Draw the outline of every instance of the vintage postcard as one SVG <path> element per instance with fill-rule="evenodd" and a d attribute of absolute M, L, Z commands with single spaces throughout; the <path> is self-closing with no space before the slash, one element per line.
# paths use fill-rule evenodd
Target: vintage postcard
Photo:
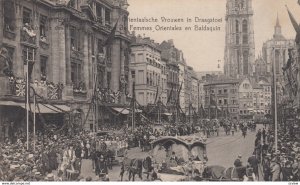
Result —
<path fill-rule="evenodd" d="M 0 0 L 0 181 L 4 184 L 20 183 L 27 184 L 39 182 L 150 181 L 172 182 L 177 181 L 229 182 L 236 181 L 287 181 L 296 185 L 300 179 L 300 39 L 300 1 L 294 0 Z"/>

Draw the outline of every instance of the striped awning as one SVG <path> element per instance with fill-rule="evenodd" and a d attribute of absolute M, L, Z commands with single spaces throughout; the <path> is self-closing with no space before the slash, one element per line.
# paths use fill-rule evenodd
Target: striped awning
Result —
<path fill-rule="evenodd" d="M 40 104 L 36 104 L 36 107 L 35 112 L 38 113 L 63 113 L 71 111 L 71 109 L 70 107 L 65 105 L 47 104 L 42 104 L 38 103 Z M 24 102 L 5 101 L 0 101 L 0 105 L 7 106 L 15 106 L 20 107 L 24 109 L 26 109 L 26 106 Z M 34 111 L 34 106 L 32 102 L 29 107 L 32 112 Z"/>

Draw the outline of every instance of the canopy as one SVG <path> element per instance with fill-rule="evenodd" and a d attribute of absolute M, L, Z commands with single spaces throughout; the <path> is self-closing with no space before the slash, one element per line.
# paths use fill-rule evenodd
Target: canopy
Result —
<path fill-rule="evenodd" d="M 37 105 L 36 106 L 36 113 L 48 113 L 46 114 L 53 113 L 61 113 L 68 112 L 70 111 L 70 107 L 69 107 L 65 105 L 53 105 L 55 106 L 48 104 L 39 104 Z M 30 107 L 32 112 L 34 108 L 34 106 L 31 102 Z M 25 109 L 26 109 L 26 107 L 24 103 L 23 105 L 20 106 Z"/>
<path fill-rule="evenodd" d="M 187 161 L 190 156 L 191 155 L 195 157 L 197 156 L 202 160 L 204 159 L 204 155 L 206 152 L 206 144 L 198 138 L 197 139 L 178 137 L 172 137 L 168 136 L 166 137 L 162 137 L 152 142 L 151 141 L 152 147 L 152 153 L 153 157 L 157 160 L 164 160 L 165 157 L 162 156 L 168 156 L 168 153 L 175 151 L 176 155 Z"/>
<path fill-rule="evenodd" d="M 36 104 L 36 113 L 60 113 L 69 112 L 71 110 L 69 106 L 63 105 L 56 105 L 46 104 L 42 104 L 38 103 L 40 104 Z M 14 106 L 23 107 L 21 108 L 26 109 L 25 103 L 23 102 L 5 101 L 0 101 L 0 105 L 9 106 Z M 30 105 L 31 112 L 32 111 L 34 110 L 34 106 L 32 102 Z"/>
<path fill-rule="evenodd" d="M 111 108 L 117 112 L 122 113 L 120 114 L 128 115 L 129 114 L 129 110 L 125 108 Z"/>

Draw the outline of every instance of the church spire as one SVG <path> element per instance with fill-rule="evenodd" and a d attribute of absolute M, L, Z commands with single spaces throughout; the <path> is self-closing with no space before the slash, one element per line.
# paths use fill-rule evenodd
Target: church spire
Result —
<path fill-rule="evenodd" d="M 281 27 L 279 21 L 278 13 L 277 11 L 277 15 L 276 26 L 274 27 Z"/>
<path fill-rule="evenodd" d="M 282 34 L 281 30 L 281 26 L 280 25 L 278 13 L 277 14 L 276 24 L 274 28 L 274 33 L 273 38 L 279 40 L 285 39 Z"/>

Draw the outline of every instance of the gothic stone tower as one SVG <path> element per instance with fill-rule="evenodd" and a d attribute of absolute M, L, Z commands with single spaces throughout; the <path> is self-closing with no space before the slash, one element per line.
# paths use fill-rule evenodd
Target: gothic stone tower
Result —
<path fill-rule="evenodd" d="M 226 34 L 225 43 L 224 66 L 224 72 L 227 77 L 235 78 L 239 78 L 247 76 L 252 76 L 254 71 L 253 66 L 255 59 L 254 31 L 253 28 L 253 19 L 252 0 L 227 0 L 226 11 Z"/>

